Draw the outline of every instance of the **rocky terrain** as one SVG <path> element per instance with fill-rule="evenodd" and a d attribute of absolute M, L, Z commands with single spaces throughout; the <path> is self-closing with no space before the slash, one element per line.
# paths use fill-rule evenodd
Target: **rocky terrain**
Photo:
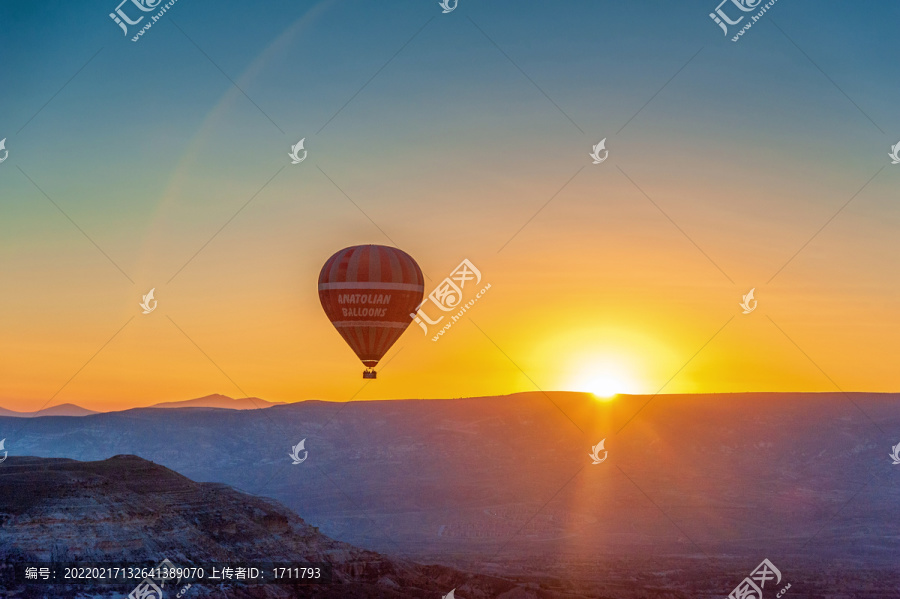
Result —
<path fill-rule="evenodd" d="M 166 558 L 178 565 L 232 562 L 324 562 L 333 565 L 333 582 L 328 585 L 308 585 L 295 588 L 276 585 L 236 586 L 191 585 L 188 597 L 224 596 L 231 598 L 286 597 L 438 597 L 457 586 L 464 597 L 550 597 L 555 595 L 533 593 L 506 579 L 470 575 L 440 566 L 424 566 L 367 551 L 331 539 L 273 500 L 243 494 L 221 484 L 195 482 L 161 466 L 134 456 L 123 455 L 96 462 L 24 457 L 9 458 L 0 469 L 0 562 L 7 566 L 19 562 L 74 562 L 157 563 Z M 135 585 L 12 585 L 7 577 L 3 582 L 3 598 L 24 597 L 122 596 Z"/>
<path fill-rule="evenodd" d="M 45 417 L 24 421 L 0 418 L 0 435 L 11 454 L 98 460 L 125 453 L 142 456 L 198 480 L 219 482 L 280 501 L 331 538 L 412 560 L 528 580 L 548 588 L 564 580 L 589 596 L 633 596 L 626 593 L 689 593 L 690 597 L 723 597 L 765 557 L 792 576 L 791 597 L 806 590 L 844 585 L 859 597 L 900 596 L 895 564 L 900 545 L 900 470 L 887 455 L 900 440 L 900 396 L 891 394 L 736 394 L 650 397 L 627 396 L 603 403 L 579 393 L 535 393 L 501 397 L 338 403 L 312 401 L 244 411 L 206 408 L 140 409 L 75 418 Z M 308 459 L 294 466 L 287 453 L 304 438 Z M 595 466 L 587 454 L 603 438 L 608 458 Z"/>

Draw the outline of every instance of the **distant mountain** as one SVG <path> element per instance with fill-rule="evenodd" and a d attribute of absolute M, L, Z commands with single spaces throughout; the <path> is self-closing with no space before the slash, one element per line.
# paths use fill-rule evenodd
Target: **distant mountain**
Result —
<path fill-rule="evenodd" d="M 810 581 L 828 568 L 846 582 L 866 567 L 895 594 L 900 582 L 894 573 L 900 548 L 900 470 L 887 455 L 900 440 L 900 394 L 783 393 L 629 396 L 601 402 L 586 394 L 534 392 L 507 396 L 436 400 L 364 401 L 345 403 L 309 401 L 257 410 L 181 410 L 139 409 L 67 419 L 37 418 L 17 432 L 13 419 L 0 417 L 0 433 L 11 456 L 34 455 L 95 460 L 126 453 L 151 459 L 197 480 L 221 482 L 280 501 L 330 537 L 366 548 L 469 569 L 509 574 L 552 574 L 568 580 L 633 580 L 645 567 L 683 577 L 680 590 L 693 592 L 685 581 L 702 582 L 709 594 L 693 593 L 693 597 L 724 596 L 765 557 L 796 575 L 809 566 Z M 294 466 L 287 454 L 303 439 L 307 460 Z M 876 583 L 860 582 L 850 596 L 875 596 Z M 607 460 L 595 465 L 588 454 L 603 439 Z"/>
<path fill-rule="evenodd" d="M 203 397 L 189 400 L 164 402 L 148 406 L 152 408 L 188 408 L 193 407 L 230 409 L 236 410 L 261 409 L 284 404 L 284 402 L 272 402 L 255 397 L 241 398 L 236 399 L 219 394 L 213 394 Z"/>
<path fill-rule="evenodd" d="M 278 405 L 285 405 L 285 402 L 272 402 L 255 397 L 239 398 L 233 398 L 219 394 L 213 394 L 204 397 L 180 401 L 171 401 L 154 404 L 147 407 L 154 408 L 215 408 L 237 410 L 247 410 L 267 408 Z M 0 407 L 0 416 L 19 417 L 52 416 L 83 416 L 101 413 L 96 411 L 89 410 L 70 403 L 66 403 L 33 412 L 19 412 Z"/>
<path fill-rule="evenodd" d="M 245 494 L 221 484 L 195 482 L 168 469 L 134 456 L 123 455 L 95 462 L 11 456 L 0 468 L 0 562 L 11 563 L 31 561 L 157 563 L 168 557 L 177 567 L 227 562 L 330 563 L 334 569 L 332 584 L 296 588 L 274 585 L 228 589 L 228 598 L 273 597 L 370 598 L 437 597 L 455 587 L 466 597 L 528 596 L 509 592 L 519 586 L 513 582 L 468 574 L 438 566 L 423 566 L 404 560 L 394 559 L 327 538 L 288 509 L 271 500 Z M 122 590 L 94 585 L 74 587 L 92 597 L 123 596 Z M 36 586 L 42 597 L 71 597 L 74 590 L 58 586 Z M 190 597 L 222 597 L 224 592 L 202 584 L 190 586 Z M 3 588 L 13 597 L 25 589 L 10 587 L 7 581 Z"/>
<path fill-rule="evenodd" d="M 9 410 L 4 408 L 0 408 L 0 416 L 18 417 L 22 417 L 26 418 L 42 416 L 71 416 L 76 417 L 85 416 L 98 413 L 98 412 L 86 409 L 74 404 L 69 403 L 65 403 L 33 412 L 20 412 Z"/>

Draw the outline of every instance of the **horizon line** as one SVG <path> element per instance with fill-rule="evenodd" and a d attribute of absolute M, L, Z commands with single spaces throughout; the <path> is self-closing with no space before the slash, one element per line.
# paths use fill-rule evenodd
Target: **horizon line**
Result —
<path fill-rule="evenodd" d="M 18 411 L 0 406 L 0 411 L 13 413 L 8 415 L 0 413 L 0 417 L 38 416 L 43 412 L 66 406 L 90 412 L 81 416 L 112 413 L 141 409 L 230 409 L 240 411 L 269 408 L 311 402 L 332 403 L 406 401 L 444 401 L 466 399 L 502 398 L 528 394 L 574 394 L 592 396 L 599 402 L 608 403 L 618 398 L 635 398 L 665 396 L 671 397 L 686 396 L 743 395 L 822 395 L 830 394 L 843 395 L 900 395 L 900 391 L 845 391 L 841 390 L 827 391 L 737 391 L 678 393 L 622 393 L 606 396 L 599 395 L 588 391 L 558 390 L 536 390 L 532 391 L 520 391 L 503 394 L 434 398 L 425 398 L 419 397 L 336 400 L 320 398 L 310 398 L 291 401 L 276 401 L 264 399 L 256 396 L 234 397 L 218 393 L 181 400 L 168 400 L 148 405 L 138 405 L 119 409 L 103 410 L 96 410 L 71 402 L 66 402 L 32 411 Z M 168 405 L 194 402 L 209 398 L 218 398 L 238 402 L 244 400 L 257 400 L 270 404 L 254 408 L 235 408 L 223 406 L 198 406 L 186 405 L 182 406 Z M 59 415 L 63 417 L 74 417 L 69 415 Z M 55 416 L 50 414 L 43 417 Z"/>

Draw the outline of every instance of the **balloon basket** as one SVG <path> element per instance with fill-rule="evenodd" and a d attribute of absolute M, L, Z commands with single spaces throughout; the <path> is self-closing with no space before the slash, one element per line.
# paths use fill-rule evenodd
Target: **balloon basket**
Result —
<path fill-rule="evenodd" d="M 377 372 L 373 369 L 366 369 L 363 373 L 363 379 L 376 379 L 377 377 Z"/>

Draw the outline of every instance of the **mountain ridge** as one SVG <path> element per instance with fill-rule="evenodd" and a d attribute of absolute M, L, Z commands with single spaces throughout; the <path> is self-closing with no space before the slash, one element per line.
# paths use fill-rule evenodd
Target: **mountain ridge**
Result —
<path fill-rule="evenodd" d="M 20 412 L 0 407 L 0 416 L 26 418 L 50 416 L 60 416 L 81 417 L 100 413 L 102 412 L 93 411 L 71 403 L 64 403 L 39 410 L 31 412 Z"/>
<path fill-rule="evenodd" d="M 14 419 L 0 417 L 0 433 L 10 454 L 97 460 L 120 454 L 140 455 L 196 480 L 213 481 L 277 500 L 333 539 L 419 561 L 512 577 L 545 576 L 592 585 L 588 597 L 622 597 L 621 584 L 635 589 L 664 586 L 697 597 L 725 596 L 765 556 L 796 581 L 801 574 L 820 585 L 811 597 L 829 596 L 828 580 L 857 596 L 892 596 L 900 582 L 894 565 L 900 546 L 900 522 L 892 514 L 900 499 L 900 481 L 888 455 L 900 429 L 900 395 L 827 393 L 790 395 L 764 394 L 655 396 L 624 396 L 601 402 L 587 394 L 535 392 L 510 396 L 440 400 L 395 400 L 347 402 L 306 401 L 263 410 L 139 409 L 74 418 L 37 418 L 13 434 Z M 592 465 L 591 448 L 605 439 L 604 462 Z M 303 439 L 303 463 L 294 465 L 288 454 Z"/>
<path fill-rule="evenodd" d="M 62 562 L 156 563 L 168 558 L 177 566 L 218 563 L 327 563 L 333 567 L 333 583 L 296 588 L 273 584 L 229 589 L 228 598 L 274 597 L 371 598 L 432 597 L 455 586 L 470 592 L 466 596 L 499 596 L 519 586 L 515 583 L 486 576 L 474 576 L 442 566 L 425 566 L 362 549 L 328 538 L 277 501 L 245 494 L 219 483 L 198 483 L 170 469 L 133 455 L 116 455 L 105 460 L 85 462 L 63 458 L 10 457 L 0 470 L 0 560 L 7 563 Z M 70 597 L 72 592 L 63 585 L 41 586 L 41 597 Z M 191 586 L 191 597 L 221 596 L 221 591 L 202 583 Z M 93 597 L 122 596 L 98 585 L 75 587 Z M 10 588 L 7 581 L 5 591 L 24 591 Z M 548 599 L 557 595 L 541 594 Z"/>
<path fill-rule="evenodd" d="M 610 397 L 599 397 L 588 391 L 526 391 L 507 394 L 441 398 L 406 398 L 398 399 L 384 398 L 355 401 L 359 403 L 402 402 L 477 400 L 536 397 L 582 397 L 604 402 L 632 399 L 658 399 L 663 400 L 711 397 L 739 398 L 753 396 L 762 399 L 774 397 L 785 399 L 805 397 L 809 398 L 834 396 L 849 397 L 864 397 L 881 396 L 886 399 L 900 397 L 900 392 L 831 391 L 809 392 L 800 391 L 790 392 L 762 391 L 734 392 L 647 394 L 620 394 Z M 105 411 L 87 409 L 72 403 L 65 403 L 31 412 L 22 412 L 0 407 L 0 416 L 25 418 L 49 416 L 64 416 L 79 417 L 92 415 L 117 413 L 145 409 L 178 409 L 199 408 L 241 410 L 251 410 L 302 405 L 311 403 L 340 404 L 348 402 L 314 398 L 290 402 L 266 400 L 258 397 L 233 398 L 224 394 L 215 393 L 205 396 L 183 400 L 175 400 Z"/>

